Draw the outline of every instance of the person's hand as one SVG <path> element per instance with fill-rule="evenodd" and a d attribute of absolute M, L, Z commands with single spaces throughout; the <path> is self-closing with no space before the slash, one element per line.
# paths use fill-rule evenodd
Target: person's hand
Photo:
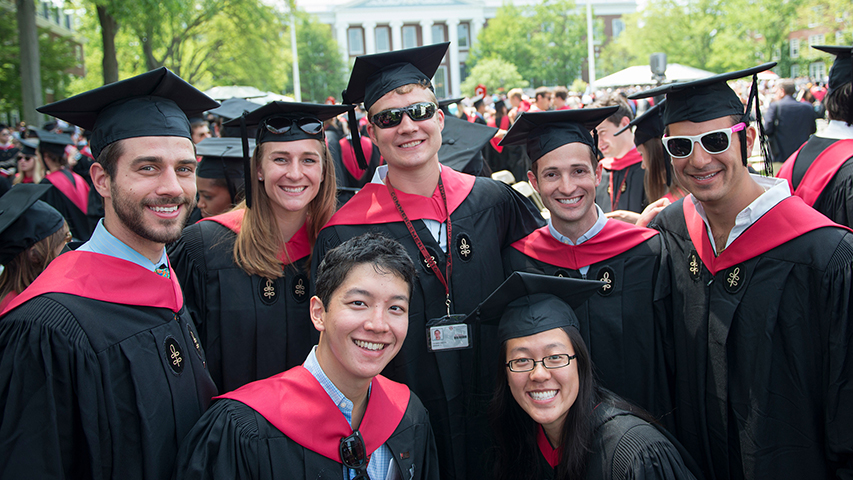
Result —
<path fill-rule="evenodd" d="M 632 224 L 636 224 L 640 217 L 640 214 L 631 211 L 623 210 L 618 210 L 610 212 L 604 214 L 609 219 L 614 219 L 628 223 Z"/>
<path fill-rule="evenodd" d="M 636 225 L 642 227 L 646 227 L 656 216 L 659 212 L 671 204 L 670 200 L 664 197 L 663 197 L 647 206 L 641 214 L 636 222 Z"/>

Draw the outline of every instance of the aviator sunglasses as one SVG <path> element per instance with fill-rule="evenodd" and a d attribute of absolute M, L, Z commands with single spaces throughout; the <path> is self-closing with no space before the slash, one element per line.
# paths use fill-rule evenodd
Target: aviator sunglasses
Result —
<path fill-rule="evenodd" d="M 262 123 L 263 127 L 270 132 L 274 134 L 284 134 L 291 130 L 294 125 L 304 132 L 310 135 L 317 135 L 323 133 L 323 122 L 314 117 L 306 117 L 296 118 L 280 116 L 275 116 L 265 119 Z"/>
<path fill-rule="evenodd" d="M 374 115 L 371 120 L 373 124 L 383 129 L 398 126 L 402 121 L 404 112 L 414 121 L 421 121 L 431 119 L 435 114 L 438 105 L 431 102 L 421 102 L 401 108 L 396 108 L 384 110 Z"/>
<path fill-rule="evenodd" d="M 699 135 L 689 136 L 665 136 L 662 138 L 663 144 L 668 154 L 674 158 L 685 158 L 690 156 L 693 152 L 693 145 L 697 141 L 708 154 L 719 154 L 725 152 L 731 145 L 731 134 L 746 129 L 746 124 L 742 122 L 731 127 L 723 129 L 707 132 Z"/>
<path fill-rule="evenodd" d="M 339 449 L 339 453 L 343 464 L 346 468 L 356 470 L 357 475 L 352 480 L 370 480 L 367 471 L 367 467 L 368 459 L 366 453 L 366 447 L 358 429 L 351 434 L 341 439 Z"/>

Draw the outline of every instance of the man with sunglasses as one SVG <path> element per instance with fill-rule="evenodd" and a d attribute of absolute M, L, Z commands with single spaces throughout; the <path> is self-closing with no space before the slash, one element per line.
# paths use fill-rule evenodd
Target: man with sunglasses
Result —
<path fill-rule="evenodd" d="M 829 72 L 829 89 L 823 100 L 829 121 L 827 128 L 814 135 L 792 155 L 780 170 L 778 177 L 787 179 L 793 193 L 835 222 L 849 227 L 853 226 L 853 83 L 853 46 L 812 46 L 817 49 L 837 56 Z"/>
<path fill-rule="evenodd" d="M 757 73 L 772 67 L 772 63 L 696 81 L 663 86 L 635 95 L 639 98 L 666 94 L 664 143 L 679 181 L 692 194 L 664 209 L 651 224 L 661 232 L 667 253 L 663 261 L 659 295 L 670 296 L 671 321 L 664 354 L 671 363 L 676 436 L 699 463 L 708 479 L 749 478 L 847 478 L 853 473 L 853 354 L 848 350 L 853 340 L 853 315 L 849 303 L 853 286 L 853 235 L 807 206 L 800 198 L 791 196 L 786 181 L 750 175 L 745 164 L 757 134 L 747 122 L 753 105 L 757 105 Z M 753 83 L 746 110 L 726 81 L 750 75 Z"/>
<path fill-rule="evenodd" d="M 527 177 L 550 212 L 548 224 L 515 243 L 503 252 L 506 274 L 516 271 L 566 277 L 595 279 L 604 282 L 600 290 L 576 310 L 581 326 L 581 331 L 603 386 L 657 415 L 669 412 L 666 391 L 666 372 L 657 351 L 660 346 L 660 332 L 657 327 L 664 316 L 663 302 L 656 301 L 654 290 L 660 264 L 661 240 L 656 231 L 608 218 L 595 203 L 595 189 L 601 178 L 600 153 L 590 132 L 616 112 L 618 106 L 522 114 L 503 139 L 501 145 L 525 144 L 533 165 Z"/>
<path fill-rule="evenodd" d="M 408 331 L 409 302 L 414 288 L 415 266 L 400 243 L 374 232 L 350 239 L 327 253 L 316 274 L 316 295 L 310 300 L 310 318 L 321 337 L 303 364 L 278 375 L 248 384 L 218 398 L 185 439 L 178 457 L 175 479 L 253 479 L 396 480 L 438 480 L 437 455 L 426 409 L 409 388 L 379 375 L 400 349 Z"/>
<path fill-rule="evenodd" d="M 379 166 L 372 181 L 339 210 L 318 236 L 311 267 L 314 272 L 328 250 L 344 241 L 368 231 L 379 231 L 401 242 L 419 268 L 409 313 L 410 335 L 386 371 L 389 378 L 407 384 L 429 410 L 439 454 L 442 479 L 481 478 L 487 444 L 486 405 L 496 377 L 491 367 L 497 351 L 496 333 L 492 327 L 468 328 L 456 314 L 472 311 L 504 278 L 500 251 L 545 223 L 530 201 L 505 184 L 456 172 L 438 162 L 445 114 L 439 110 L 430 80 L 442 61 L 449 44 L 443 43 L 429 46 L 357 57 L 344 97 L 344 103 L 364 102 L 370 121 L 366 129 L 388 165 Z M 355 132 L 355 117 L 350 115 L 351 130 Z M 441 331 L 441 340 L 435 340 L 434 331 Z"/>

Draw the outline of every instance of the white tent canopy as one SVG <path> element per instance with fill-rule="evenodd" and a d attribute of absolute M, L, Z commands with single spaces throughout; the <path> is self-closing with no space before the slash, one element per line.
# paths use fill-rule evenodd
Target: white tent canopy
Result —
<path fill-rule="evenodd" d="M 637 85 L 656 85 L 649 65 L 641 65 L 639 66 L 633 66 L 602 78 L 595 81 L 595 88 L 607 88 Z M 667 65 L 664 83 L 682 82 L 696 80 L 714 75 L 714 73 L 696 68 L 673 63 Z"/>
<path fill-rule="evenodd" d="M 263 105 L 272 101 L 294 101 L 293 98 L 271 92 L 263 91 L 255 87 L 247 86 L 216 86 L 204 92 L 204 93 L 215 100 L 220 101 L 232 98 L 241 98 Z"/>

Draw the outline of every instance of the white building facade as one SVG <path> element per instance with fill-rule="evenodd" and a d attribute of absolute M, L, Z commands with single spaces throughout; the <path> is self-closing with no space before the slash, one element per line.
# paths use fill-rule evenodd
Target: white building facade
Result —
<path fill-rule="evenodd" d="M 350 65 L 355 57 L 366 54 L 378 53 L 449 41 L 450 48 L 433 80 L 438 98 L 461 96 L 460 84 L 467 75 L 466 64 L 471 46 L 490 18 L 494 18 L 504 0 L 356 0 L 348 3 L 330 4 L 313 4 L 308 0 L 300 0 L 299 7 L 310 13 L 316 14 L 320 21 L 331 26 L 335 37 L 341 47 L 341 54 Z M 595 16 L 604 19 L 603 37 L 609 38 L 619 34 L 625 27 L 620 18 L 624 14 L 636 11 L 637 5 L 635 0 L 587 0 L 592 2 Z M 517 0 L 515 5 L 535 4 L 535 0 Z M 579 10 L 584 11 L 586 3 L 578 3 Z"/>

